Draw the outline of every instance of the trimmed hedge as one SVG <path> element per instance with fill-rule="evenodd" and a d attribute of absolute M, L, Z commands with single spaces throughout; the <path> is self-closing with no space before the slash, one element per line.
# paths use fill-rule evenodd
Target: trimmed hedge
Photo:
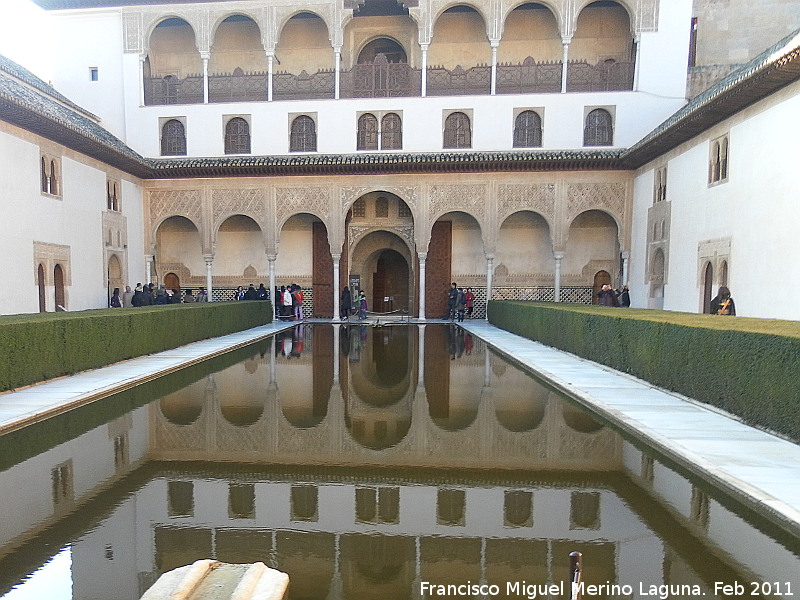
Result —
<path fill-rule="evenodd" d="M 498 327 L 630 374 L 659 386 L 712 405 L 742 418 L 745 422 L 783 434 L 800 441 L 800 322 L 705 315 L 638 309 L 626 309 L 595 306 L 531 302 L 491 301 L 488 307 L 488 320 Z"/>
<path fill-rule="evenodd" d="M 185 304 L 124 309 L 106 309 L 71 312 L 0 316 L 0 354 L 4 359 L 0 364 L 0 392 L 56 377 L 99 367 L 135 357 L 170 349 L 196 341 L 244 330 L 271 322 L 274 315 L 272 305 L 269 301 Z"/>

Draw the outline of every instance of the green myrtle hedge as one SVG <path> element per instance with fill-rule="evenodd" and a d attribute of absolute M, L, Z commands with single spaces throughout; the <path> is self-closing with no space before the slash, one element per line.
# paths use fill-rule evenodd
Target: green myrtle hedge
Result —
<path fill-rule="evenodd" d="M 693 314 L 662 311 L 551 303 L 492 301 L 488 307 L 488 320 L 498 327 L 630 374 L 659 386 L 715 406 L 740 417 L 745 421 L 800 440 L 800 322 Z"/>
<path fill-rule="evenodd" d="M 0 320 L 0 392 L 37 382 L 111 364 L 123 360 L 173 348 L 196 341 L 244 330 L 271 322 L 273 314 L 272 303 L 265 301 L 185 304 L 122 309 L 110 309 L 3 316 Z"/>

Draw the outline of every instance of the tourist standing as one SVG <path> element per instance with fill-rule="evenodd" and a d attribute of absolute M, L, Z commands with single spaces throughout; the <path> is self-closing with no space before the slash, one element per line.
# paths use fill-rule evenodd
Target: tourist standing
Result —
<path fill-rule="evenodd" d="M 601 289 L 597 294 L 598 300 L 598 304 L 604 306 L 614 306 L 616 298 L 616 294 L 609 284 L 604 284 Z"/>
<path fill-rule="evenodd" d="M 448 291 L 448 306 L 447 313 L 444 319 L 448 319 L 452 321 L 455 319 L 455 307 L 458 297 L 458 292 L 457 285 L 454 281 Z"/>
<path fill-rule="evenodd" d="M 358 302 L 359 310 L 359 319 L 365 319 L 367 315 L 368 307 L 366 296 L 364 291 L 362 289 L 359 294 Z"/>
<path fill-rule="evenodd" d="M 352 306 L 352 299 L 350 290 L 348 286 L 344 286 L 341 294 L 340 303 L 340 318 L 345 320 L 349 320 L 349 318 Z"/>
<path fill-rule="evenodd" d="M 473 310 L 474 306 L 475 294 L 473 293 L 471 288 L 467 288 L 465 294 L 465 298 L 466 318 L 472 318 Z"/>
<path fill-rule="evenodd" d="M 121 308 L 122 306 L 119 288 L 114 288 L 110 301 L 111 308 Z"/>
<path fill-rule="evenodd" d="M 126 284 L 125 290 L 122 295 L 122 308 L 129 308 L 133 306 L 132 301 L 134 293 L 130 286 Z"/>

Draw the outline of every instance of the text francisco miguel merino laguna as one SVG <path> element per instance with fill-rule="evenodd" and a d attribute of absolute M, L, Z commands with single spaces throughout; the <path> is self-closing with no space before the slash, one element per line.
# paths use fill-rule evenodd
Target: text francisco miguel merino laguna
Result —
<path fill-rule="evenodd" d="M 420 582 L 422 596 L 428 597 L 489 596 L 522 597 L 531 600 L 551 596 L 566 597 L 566 593 L 573 584 L 566 582 L 543 584 L 534 584 L 524 581 L 506 582 L 505 586 L 468 582 L 461 584 L 437 584 L 425 581 Z M 651 596 L 660 600 L 665 600 L 671 596 L 704 596 L 699 585 L 682 585 L 674 584 L 650 585 L 638 582 L 638 596 Z M 581 582 L 575 585 L 577 592 L 585 596 L 632 596 L 635 590 L 634 586 L 627 584 L 613 584 L 609 582 L 601 584 L 588 584 Z"/>

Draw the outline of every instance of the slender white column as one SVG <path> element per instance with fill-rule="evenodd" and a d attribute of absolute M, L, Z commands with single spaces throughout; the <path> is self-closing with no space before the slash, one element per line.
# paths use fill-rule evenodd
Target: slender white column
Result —
<path fill-rule="evenodd" d="M 213 302 L 212 277 L 212 271 L 213 255 L 203 255 L 206 267 L 206 282 L 207 302 Z"/>
<path fill-rule="evenodd" d="M 210 52 L 205 51 L 200 53 L 202 58 L 203 78 L 203 100 L 204 104 L 209 104 L 209 79 L 208 68 L 210 56 Z"/>
<path fill-rule="evenodd" d="M 564 252 L 554 252 L 554 259 L 555 263 L 554 268 L 554 302 L 561 302 L 560 296 L 561 281 L 561 261 L 564 256 Z"/>
<path fill-rule="evenodd" d="M 494 40 L 490 42 L 491 48 L 491 95 L 496 95 L 497 71 L 497 52 L 499 44 L 499 40 Z"/>
<path fill-rule="evenodd" d="M 333 313 L 333 322 L 340 322 L 340 300 L 339 291 L 340 269 L 340 262 L 341 254 L 332 254 L 333 264 Z"/>
<path fill-rule="evenodd" d="M 426 98 L 427 90 L 427 60 L 428 44 L 421 44 L 421 52 L 422 50 L 421 59 L 421 96 Z"/>
<path fill-rule="evenodd" d="M 425 297 L 426 265 L 426 261 L 427 253 L 418 253 L 419 265 L 419 320 L 426 320 L 425 311 Z"/>
<path fill-rule="evenodd" d="M 148 283 L 154 283 L 151 281 L 152 273 L 152 267 L 154 256 L 149 254 L 145 256 L 146 265 L 145 282 Z"/>
<path fill-rule="evenodd" d="M 273 306 L 273 311 L 276 305 L 275 290 L 275 264 L 277 256 L 273 254 L 267 254 L 269 275 L 269 293 Z"/>
<path fill-rule="evenodd" d="M 140 106 L 145 106 L 144 81 L 144 66 L 147 56 L 145 55 L 140 55 L 139 60 L 139 102 Z"/>
<path fill-rule="evenodd" d="M 486 305 L 487 319 L 488 317 L 488 302 L 492 299 L 493 291 L 492 292 L 493 284 L 493 256 L 487 256 L 487 264 L 486 287 Z"/>
<path fill-rule="evenodd" d="M 628 285 L 628 275 L 630 255 L 630 251 L 624 251 L 621 253 L 622 259 L 622 266 L 621 285 Z"/>
<path fill-rule="evenodd" d="M 640 49 L 641 45 L 639 36 L 634 37 L 634 42 L 636 46 L 636 50 L 634 60 L 634 75 L 633 90 L 638 92 L 639 88 L 640 62 Z"/>
<path fill-rule="evenodd" d="M 568 64 L 569 56 L 569 47 L 571 38 L 562 39 L 563 50 L 562 63 L 562 80 L 561 93 L 566 93 L 567 89 Z"/>
<path fill-rule="evenodd" d="M 335 62 L 335 81 L 334 98 L 339 100 L 340 96 L 340 77 L 341 55 L 341 46 L 339 46 L 334 48 Z"/>
<path fill-rule="evenodd" d="M 274 57 L 274 52 L 268 52 L 267 55 L 268 66 L 267 81 L 267 100 L 272 102 L 273 98 L 273 79 Z"/>

